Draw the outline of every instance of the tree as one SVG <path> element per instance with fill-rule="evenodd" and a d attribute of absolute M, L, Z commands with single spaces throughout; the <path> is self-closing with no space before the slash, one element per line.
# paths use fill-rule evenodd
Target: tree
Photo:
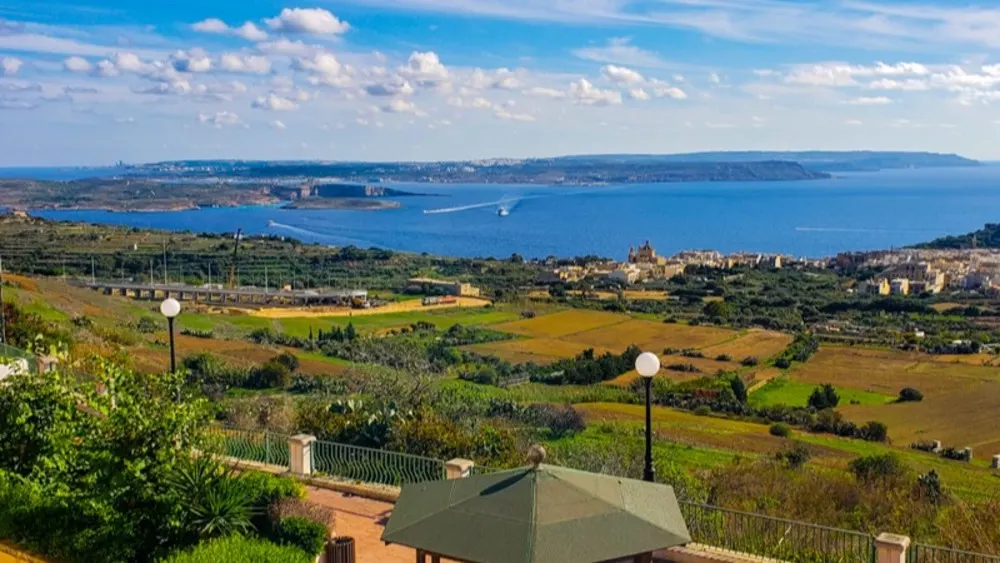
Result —
<path fill-rule="evenodd" d="M 907 387 L 902 389 L 899 393 L 898 402 L 920 402 L 923 398 L 923 394 L 919 390 L 909 387 Z"/>
<path fill-rule="evenodd" d="M 808 400 L 808 406 L 817 410 L 822 410 L 835 408 L 839 403 L 840 398 L 832 384 L 825 384 L 814 389 Z"/>
<path fill-rule="evenodd" d="M 724 301 L 716 300 L 706 304 L 703 310 L 704 314 L 715 321 L 724 321 L 730 317 L 732 313 L 732 307 Z"/>
<path fill-rule="evenodd" d="M 353 324 L 349 322 L 343 333 L 343 339 L 347 341 L 353 341 L 357 339 L 357 333 L 355 328 Z"/>
<path fill-rule="evenodd" d="M 848 466 L 859 482 L 868 483 L 875 483 L 898 479 L 906 475 L 907 471 L 905 464 L 893 453 L 861 457 L 854 460 Z"/>
<path fill-rule="evenodd" d="M 272 359 L 285 366 L 289 372 L 295 372 L 298 368 L 300 364 L 298 357 L 288 352 L 284 352 Z"/>
<path fill-rule="evenodd" d="M 730 381 L 730 386 L 737 401 L 741 403 L 746 403 L 748 398 L 748 393 L 745 384 L 739 376 L 734 376 Z"/>
<path fill-rule="evenodd" d="M 869 421 L 858 430 L 861 438 L 867 441 L 878 442 L 885 442 L 888 438 L 888 430 L 886 424 L 876 421 Z"/>

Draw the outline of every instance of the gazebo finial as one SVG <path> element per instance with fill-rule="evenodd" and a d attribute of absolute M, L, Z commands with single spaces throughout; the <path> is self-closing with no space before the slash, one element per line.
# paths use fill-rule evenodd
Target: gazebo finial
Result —
<path fill-rule="evenodd" d="M 536 468 L 545 461 L 546 451 L 542 445 L 534 444 L 529 448 L 527 456 L 529 462 Z"/>

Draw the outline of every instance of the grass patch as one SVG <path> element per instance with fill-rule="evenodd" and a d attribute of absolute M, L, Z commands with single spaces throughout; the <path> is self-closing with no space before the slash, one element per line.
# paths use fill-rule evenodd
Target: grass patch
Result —
<path fill-rule="evenodd" d="M 802 407 L 807 406 L 809 397 L 817 385 L 812 383 L 806 383 L 793 380 L 786 377 L 780 377 L 772 380 L 750 395 L 749 401 L 752 406 L 757 407 L 780 405 Z M 853 403 L 865 406 L 878 405 L 883 405 L 893 402 L 897 397 L 888 395 L 856 389 L 835 387 L 840 397 L 840 405 L 845 406 Z"/>

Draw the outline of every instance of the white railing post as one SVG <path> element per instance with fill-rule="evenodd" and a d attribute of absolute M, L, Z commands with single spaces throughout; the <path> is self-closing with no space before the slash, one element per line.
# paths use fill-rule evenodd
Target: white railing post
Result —
<path fill-rule="evenodd" d="M 313 470 L 312 463 L 312 443 L 316 441 L 316 437 L 308 434 L 299 434 L 290 437 L 288 441 L 290 457 L 290 472 L 295 475 L 311 475 Z"/>
<path fill-rule="evenodd" d="M 875 540 L 875 544 L 877 555 L 877 563 L 907 563 L 907 551 L 910 545 L 911 540 L 908 536 L 886 533 L 881 533 Z"/>
<path fill-rule="evenodd" d="M 456 458 L 445 462 L 446 476 L 448 480 L 463 478 L 470 476 L 475 463 L 471 460 Z"/>

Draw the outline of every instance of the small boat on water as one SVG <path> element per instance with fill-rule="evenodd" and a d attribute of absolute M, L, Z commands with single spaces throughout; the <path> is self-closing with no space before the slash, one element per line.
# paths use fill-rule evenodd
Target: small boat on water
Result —
<path fill-rule="evenodd" d="M 505 207 L 507 206 L 500 206 L 497 213 L 499 217 L 505 217 L 509 215 L 509 210 Z"/>
<path fill-rule="evenodd" d="M 269 220 L 268 223 L 268 227 L 276 227 L 277 225 L 277 223 L 273 220 Z"/>

